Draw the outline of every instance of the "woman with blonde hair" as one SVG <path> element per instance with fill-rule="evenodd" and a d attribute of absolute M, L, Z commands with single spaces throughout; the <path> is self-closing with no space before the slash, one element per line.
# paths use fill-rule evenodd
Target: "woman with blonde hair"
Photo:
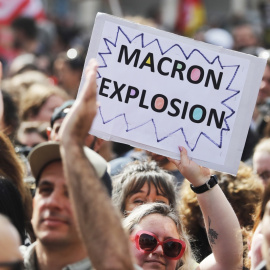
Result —
<path fill-rule="evenodd" d="M 179 147 L 181 160 L 171 160 L 177 167 L 184 177 L 189 180 L 191 189 L 195 192 L 203 215 L 204 222 L 210 245 L 212 249 L 212 253 L 199 264 L 192 265 L 193 258 L 189 246 L 189 242 L 181 225 L 182 221 L 176 214 L 172 215 L 173 213 L 166 204 L 146 204 L 135 208 L 124 221 L 124 226 L 130 234 L 132 251 L 139 266 L 145 269 L 158 269 L 175 270 L 178 265 L 183 265 L 178 269 L 185 270 L 197 270 L 242 269 L 243 265 L 243 246 L 240 225 L 236 216 L 232 208 L 218 184 L 216 176 L 211 175 L 209 169 L 198 165 L 193 161 L 188 158 L 186 148 Z M 161 211 L 162 208 L 167 208 L 167 211 Z"/>
<path fill-rule="evenodd" d="M 69 99 L 69 97 L 64 90 L 56 86 L 52 85 L 48 85 L 36 83 L 31 85 L 27 91 L 22 95 L 20 103 L 20 114 L 21 120 L 26 121 L 45 121 L 49 122 L 53 113 L 55 108 L 60 107 L 65 101 Z"/>
<path fill-rule="evenodd" d="M 131 214 L 123 220 L 123 225 L 125 230 L 130 234 L 130 238 L 133 243 L 132 248 L 132 253 L 134 254 L 138 264 L 144 269 L 161 269 L 159 268 L 154 268 L 155 265 L 166 266 L 166 269 L 176 269 L 177 266 L 184 265 L 179 269 L 194 269 L 197 265 L 193 259 L 189 243 L 189 239 L 184 229 L 180 219 L 174 210 L 167 205 L 162 203 L 151 203 L 142 205 L 133 210 Z M 158 245 L 159 241 L 163 241 L 161 248 Z M 165 239 L 161 239 L 162 236 Z M 162 249 L 163 251 L 163 257 L 162 254 Z"/>

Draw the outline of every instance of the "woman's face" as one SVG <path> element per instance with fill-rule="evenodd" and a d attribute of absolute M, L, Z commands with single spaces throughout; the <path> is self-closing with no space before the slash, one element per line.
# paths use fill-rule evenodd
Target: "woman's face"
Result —
<path fill-rule="evenodd" d="M 161 196 L 162 192 L 161 191 L 157 191 L 153 183 L 151 183 L 149 188 L 148 183 L 145 183 L 139 192 L 136 193 L 128 197 L 127 198 L 125 202 L 125 211 L 129 212 L 133 210 L 136 207 L 143 204 L 148 203 L 160 202 L 169 205 L 169 199 L 162 195 Z"/>
<path fill-rule="evenodd" d="M 169 217 L 165 217 L 159 214 L 152 214 L 143 218 L 141 221 L 132 233 L 131 236 L 135 236 L 138 231 L 143 230 L 148 231 L 156 235 L 159 240 L 162 241 L 172 238 L 180 239 L 179 237 L 175 223 Z M 175 270 L 177 262 L 177 260 L 170 260 L 164 257 L 162 246 L 159 245 L 157 249 L 152 253 L 146 254 L 140 251 L 136 247 L 135 242 L 132 242 L 132 252 L 136 260 L 137 264 L 145 270 L 155 269 L 162 270 Z"/>
<path fill-rule="evenodd" d="M 56 95 L 51 95 L 53 96 L 50 96 L 40 109 L 38 114 L 37 115 L 32 117 L 30 120 L 41 121 L 47 121 L 49 122 L 53 113 L 55 109 L 55 108 L 59 107 L 65 102 L 64 99 Z"/>

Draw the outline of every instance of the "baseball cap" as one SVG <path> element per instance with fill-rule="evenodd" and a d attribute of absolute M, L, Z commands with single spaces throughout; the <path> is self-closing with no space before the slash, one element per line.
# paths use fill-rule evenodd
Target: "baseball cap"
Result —
<path fill-rule="evenodd" d="M 51 128 L 52 128 L 54 123 L 56 120 L 64 118 L 69 111 L 75 101 L 76 100 L 69 100 L 65 102 L 59 107 L 55 108 L 55 109 L 51 117 L 51 122 L 50 120 Z"/>
<path fill-rule="evenodd" d="M 60 146 L 59 142 L 55 141 L 50 141 L 41 143 L 34 147 L 29 154 L 28 158 L 31 169 L 33 175 L 36 180 L 36 185 L 37 185 L 41 174 L 44 168 L 50 163 L 54 161 L 61 161 Z M 103 157 L 102 157 L 94 151 L 89 148 L 85 146 L 83 149 L 86 156 L 94 168 L 98 176 L 101 180 L 105 186 L 110 196 L 111 196 L 112 189 L 111 178 L 107 171 L 107 163 Z"/>

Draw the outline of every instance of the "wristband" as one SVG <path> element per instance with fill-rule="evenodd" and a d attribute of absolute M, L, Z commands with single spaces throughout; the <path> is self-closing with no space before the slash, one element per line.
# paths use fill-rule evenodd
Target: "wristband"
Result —
<path fill-rule="evenodd" d="M 204 184 L 200 186 L 196 187 L 194 187 L 191 183 L 190 186 L 191 188 L 195 193 L 200 194 L 205 192 L 211 189 L 217 184 L 218 184 L 218 180 L 216 175 L 212 175 L 208 181 Z"/>

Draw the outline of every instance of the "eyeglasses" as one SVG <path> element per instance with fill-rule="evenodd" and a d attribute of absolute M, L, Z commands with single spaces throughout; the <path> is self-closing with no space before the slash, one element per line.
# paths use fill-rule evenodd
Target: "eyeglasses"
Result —
<path fill-rule="evenodd" d="M 18 260 L 20 261 L 10 262 L 0 262 L 0 267 L 6 267 L 11 270 L 22 270 L 24 265 L 23 262 L 24 261 Z"/>
<path fill-rule="evenodd" d="M 163 250 L 164 256 L 168 259 L 173 260 L 177 260 L 181 258 L 185 250 L 186 246 L 185 242 L 181 240 L 172 238 L 164 241 L 160 241 L 155 234 L 152 233 L 148 231 L 142 231 L 144 230 L 137 232 L 134 238 L 133 237 L 133 241 L 135 241 L 136 247 L 138 250 L 146 254 L 148 254 L 152 253 L 157 249 L 159 245 L 161 245 Z"/>

